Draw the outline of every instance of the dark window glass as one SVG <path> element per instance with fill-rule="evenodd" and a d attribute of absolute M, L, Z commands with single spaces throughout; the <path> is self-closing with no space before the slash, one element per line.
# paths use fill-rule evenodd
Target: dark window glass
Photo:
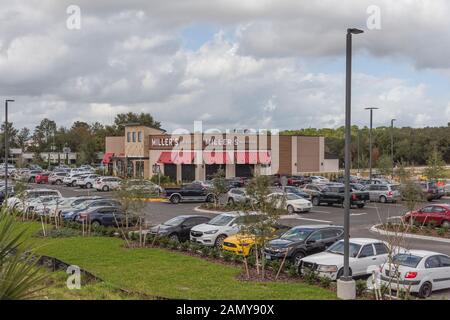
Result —
<path fill-rule="evenodd" d="M 428 268 L 436 268 L 440 267 L 440 261 L 438 256 L 430 256 L 425 262 L 425 267 Z"/>
<path fill-rule="evenodd" d="M 361 250 L 361 251 L 359 255 L 360 258 L 367 257 L 369 257 L 374 256 L 374 252 L 372 244 L 368 244 L 370 245 L 365 245 Z"/>
<path fill-rule="evenodd" d="M 444 256 L 443 255 L 439 256 L 439 258 L 441 263 L 441 267 L 450 267 L 450 258 L 448 256 Z"/>
<path fill-rule="evenodd" d="M 386 254 L 388 253 L 388 249 L 386 245 L 382 243 L 376 243 L 374 244 L 376 252 L 377 255 Z"/>

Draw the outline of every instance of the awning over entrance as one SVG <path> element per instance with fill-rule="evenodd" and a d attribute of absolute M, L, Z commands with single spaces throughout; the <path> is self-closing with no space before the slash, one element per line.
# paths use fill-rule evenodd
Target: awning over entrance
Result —
<path fill-rule="evenodd" d="M 232 163 L 232 162 L 229 157 L 227 152 L 221 151 L 204 151 L 203 154 L 203 160 L 205 164 L 228 164 Z"/>
<path fill-rule="evenodd" d="M 168 164 L 192 164 L 193 162 L 194 156 L 194 152 L 190 151 L 174 151 L 170 152 L 162 152 L 157 162 L 159 163 Z"/>
<path fill-rule="evenodd" d="M 113 158 L 114 153 L 105 153 L 102 160 L 102 164 L 106 165 L 110 163 L 112 156 Z"/>
<path fill-rule="evenodd" d="M 258 154 L 259 165 L 260 164 L 268 165 L 271 164 L 271 155 L 270 151 L 260 151 Z"/>

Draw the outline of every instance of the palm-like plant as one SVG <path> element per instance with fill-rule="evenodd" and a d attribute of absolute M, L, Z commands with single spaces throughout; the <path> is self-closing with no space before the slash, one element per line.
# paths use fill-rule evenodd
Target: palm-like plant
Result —
<path fill-rule="evenodd" d="M 45 276 L 39 269 L 36 264 L 38 260 L 33 256 L 31 247 L 27 243 L 27 236 L 26 231 L 13 215 L 8 214 L 5 209 L 0 209 L 0 300 L 12 300 L 29 299 L 36 296 L 36 292 L 42 289 L 40 285 L 43 281 Z"/>

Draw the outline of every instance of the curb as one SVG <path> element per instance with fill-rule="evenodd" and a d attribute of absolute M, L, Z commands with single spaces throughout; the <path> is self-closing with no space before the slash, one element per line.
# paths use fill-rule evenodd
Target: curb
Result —
<path fill-rule="evenodd" d="M 429 236 L 425 236 L 407 233 L 402 233 L 402 234 L 405 238 L 416 239 L 424 240 L 429 241 L 441 242 L 446 243 L 450 243 L 450 239 Z M 392 236 L 396 235 L 396 233 L 388 231 L 378 229 L 377 226 L 379 225 L 375 225 L 370 228 L 371 233 L 372 232 L 377 233 L 383 235 Z"/>

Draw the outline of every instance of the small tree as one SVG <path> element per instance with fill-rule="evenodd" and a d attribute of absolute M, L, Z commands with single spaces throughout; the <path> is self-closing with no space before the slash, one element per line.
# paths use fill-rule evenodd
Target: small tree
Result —
<path fill-rule="evenodd" d="M 132 222 L 136 221 L 137 225 L 138 225 L 140 234 L 139 239 L 142 240 L 142 225 L 145 220 L 144 211 L 145 207 L 145 203 L 144 196 L 139 189 L 138 185 L 143 185 L 133 183 L 129 180 L 123 180 L 119 189 L 114 192 L 114 198 L 121 203 L 121 207 L 124 213 L 125 217 L 125 225 L 118 225 L 124 239 L 129 246 L 127 235 L 124 231 L 124 226 L 126 230 L 129 228 Z M 142 241 L 140 241 L 140 245 L 143 245 Z"/>
<path fill-rule="evenodd" d="M 379 159 L 377 163 L 377 167 L 379 171 L 379 173 L 383 175 L 383 176 L 387 176 L 391 175 L 392 171 L 392 162 L 390 157 L 386 155 L 382 155 Z"/>
<path fill-rule="evenodd" d="M 285 200 L 283 195 L 279 196 L 281 197 L 269 196 L 272 193 L 271 188 L 271 179 L 267 176 L 257 176 L 251 180 L 246 188 L 246 192 L 250 199 L 250 205 L 247 210 L 250 210 L 264 215 L 264 219 L 248 219 L 248 223 L 246 224 L 245 231 L 253 235 L 255 240 L 255 252 L 257 261 L 260 256 L 261 272 L 261 278 L 265 279 L 265 257 L 263 250 L 267 242 L 275 237 L 278 223 L 282 210 L 279 208 L 284 208 Z M 259 270 L 258 263 L 257 264 L 257 270 Z"/>
<path fill-rule="evenodd" d="M 227 186 L 225 178 L 225 172 L 223 169 L 219 169 L 213 176 L 212 183 L 212 190 L 211 190 L 214 196 L 214 204 L 217 209 L 218 205 L 219 207 L 220 197 L 228 191 Z"/>
<path fill-rule="evenodd" d="M 436 180 L 440 178 L 444 178 L 446 173 L 446 171 L 444 167 L 445 163 L 442 158 L 442 154 L 438 151 L 436 147 L 435 147 L 429 157 L 427 161 L 427 167 L 424 171 L 424 173 L 427 177 L 428 179 L 432 180 Z"/>

